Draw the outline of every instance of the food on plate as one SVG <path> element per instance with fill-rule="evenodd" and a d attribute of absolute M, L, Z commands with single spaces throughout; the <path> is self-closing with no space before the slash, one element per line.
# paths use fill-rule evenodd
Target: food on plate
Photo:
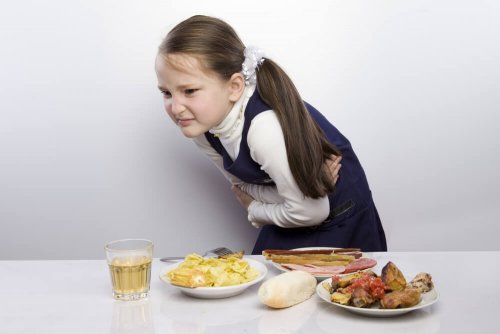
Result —
<path fill-rule="evenodd" d="M 258 294 L 259 300 L 266 305 L 273 308 L 284 308 L 292 306 L 302 302 L 310 298 L 314 294 L 317 282 L 315 277 L 308 273 L 303 271 L 291 271 L 289 272 L 285 272 L 266 281 L 259 287 Z"/>
<path fill-rule="evenodd" d="M 375 266 L 376 266 L 377 262 L 376 260 L 369 258 L 360 258 L 351 262 L 347 265 L 346 266 L 345 270 L 343 273 L 345 274 L 363 270 L 371 268 Z"/>
<path fill-rule="evenodd" d="M 346 266 L 341 265 L 339 266 L 318 266 L 310 264 L 306 264 L 302 265 L 298 264 L 284 264 L 284 263 L 280 265 L 286 269 L 295 270 L 302 270 L 314 275 L 327 275 L 340 274 L 345 272 Z"/>
<path fill-rule="evenodd" d="M 303 254 L 301 255 L 271 255 L 268 259 L 276 263 L 283 264 L 310 264 L 318 266 L 333 266 L 346 265 L 353 261 L 354 257 L 350 255 L 332 254 Z"/>
<path fill-rule="evenodd" d="M 292 255 L 313 254 L 338 254 L 351 255 L 357 258 L 362 257 L 361 249 L 357 248 L 323 248 L 325 249 L 319 248 L 314 248 L 310 249 L 298 249 L 286 250 L 266 249 L 261 253 L 267 258 L 273 255 Z"/>
<path fill-rule="evenodd" d="M 358 287 L 352 291 L 351 298 L 351 304 L 356 307 L 366 307 L 372 305 L 376 300 L 375 296 L 368 290 L 361 287 Z"/>
<path fill-rule="evenodd" d="M 380 301 L 381 307 L 387 309 L 404 308 L 411 307 L 419 303 L 421 298 L 421 292 L 415 288 L 407 287 L 403 289 L 395 291 L 385 294 L 383 298 Z"/>
<path fill-rule="evenodd" d="M 387 285 L 390 290 L 394 291 L 401 290 L 406 287 L 407 283 L 405 278 L 403 274 L 395 264 L 389 261 L 382 269 L 382 281 Z"/>
<path fill-rule="evenodd" d="M 339 263 L 337 260 L 334 265 L 324 265 L 324 262 L 320 262 L 320 264 L 316 261 L 304 260 L 305 264 L 285 263 L 280 263 L 281 267 L 290 270 L 300 270 L 305 271 L 313 275 L 328 275 L 343 274 L 347 274 L 367 269 L 374 267 L 377 263 L 377 261 L 373 259 L 364 258 L 360 258 L 352 261 L 344 265 Z"/>
<path fill-rule="evenodd" d="M 432 290 L 433 288 L 433 284 L 431 275 L 427 273 L 419 273 L 410 281 L 409 286 L 418 289 L 421 293 L 425 293 Z"/>
<path fill-rule="evenodd" d="M 402 273 L 394 263 L 388 262 L 382 270 L 382 274 L 380 277 L 371 270 L 339 276 L 335 274 L 330 281 L 325 281 L 322 285 L 330 294 L 331 301 L 339 304 L 365 308 L 368 307 L 378 307 L 387 309 L 404 308 L 412 307 L 420 302 L 422 293 L 430 292 L 433 288 L 432 277 L 427 273 L 419 273 L 408 285 Z"/>
<path fill-rule="evenodd" d="M 319 276 L 350 273 L 374 267 L 377 263 L 376 260 L 362 257 L 362 254 L 359 248 L 313 248 L 311 249 L 283 250 L 267 249 L 262 252 L 266 259 L 280 265 L 282 268 L 290 270 L 301 270 Z"/>
<path fill-rule="evenodd" d="M 185 260 L 174 269 L 166 273 L 165 276 L 172 284 L 190 288 L 201 287 L 219 287 L 235 285 L 245 283 L 256 279 L 260 273 L 249 265 L 247 261 L 235 257 L 231 257 L 226 259 L 222 258 L 205 258 L 195 253 L 185 256 Z"/>
<path fill-rule="evenodd" d="M 352 284 L 354 280 L 361 278 L 365 274 L 369 276 L 377 276 L 374 272 L 370 271 L 366 271 L 364 272 L 358 272 L 340 276 L 335 276 L 335 280 L 332 280 L 331 286 L 333 290 L 335 290 L 339 288 L 344 288 Z"/>
<path fill-rule="evenodd" d="M 338 292 L 336 291 L 331 294 L 331 301 L 338 304 L 347 305 L 350 303 L 352 295 L 352 293 L 346 291 L 344 292 Z"/>
<path fill-rule="evenodd" d="M 373 272 L 369 271 L 370 272 L 362 272 L 354 274 L 347 279 L 342 277 L 334 277 L 332 280 L 332 287 L 339 286 L 333 292 L 331 298 L 332 302 L 338 302 L 344 305 L 351 305 L 357 307 L 365 307 L 369 306 L 382 297 L 385 290 L 385 286 L 381 279 Z"/>

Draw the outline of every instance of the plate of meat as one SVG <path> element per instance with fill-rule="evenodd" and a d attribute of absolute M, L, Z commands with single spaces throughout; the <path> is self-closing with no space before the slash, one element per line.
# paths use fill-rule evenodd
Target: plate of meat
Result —
<path fill-rule="evenodd" d="M 376 317 L 391 317 L 401 315 L 416 310 L 428 307 L 434 304 L 439 298 L 438 292 L 434 286 L 431 275 L 427 273 L 420 273 L 410 280 L 404 277 L 401 272 L 391 261 L 382 270 L 381 277 L 370 271 L 350 274 L 342 276 L 334 276 L 320 282 L 316 288 L 317 295 L 326 302 L 339 308 L 362 315 Z"/>
<path fill-rule="evenodd" d="M 338 275 L 356 272 L 368 269 L 376 266 L 377 261 L 371 258 L 364 257 L 359 248 L 343 248 L 321 247 L 310 247 L 306 248 L 299 248 L 288 250 L 264 250 L 263 254 L 270 263 L 279 270 L 284 272 L 288 271 L 299 270 L 305 271 L 315 276 L 318 280 L 322 280 L 332 277 L 332 275 Z"/>

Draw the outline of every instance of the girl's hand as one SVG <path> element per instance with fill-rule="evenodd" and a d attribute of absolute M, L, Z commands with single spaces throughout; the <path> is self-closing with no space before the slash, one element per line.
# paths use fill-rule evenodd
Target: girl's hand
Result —
<path fill-rule="evenodd" d="M 245 207 L 247 210 L 249 206 L 254 199 L 254 198 L 239 188 L 238 186 L 234 185 L 233 185 L 231 189 L 234 193 L 235 194 L 237 199 L 242 205 L 244 207 Z"/>
<path fill-rule="evenodd" d="M 342 160 L 342 157 L 340 156 L 331 155 L 329 159 L 326 162 L 326 167 L 329 169 L 330 173 L 333 183 L 334 186 L 337 181 L 339 176 L 339 171 L 341 167 L 340 161 Z"/>

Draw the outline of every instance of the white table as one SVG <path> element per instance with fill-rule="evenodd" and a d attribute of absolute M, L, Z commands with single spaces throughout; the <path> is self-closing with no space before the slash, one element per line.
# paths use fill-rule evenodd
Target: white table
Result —
<path fill-rule="evenodd" d="M 304 303 L 282 310 L 272 310 L 259 303 L 256 295 L 258 284 L 238 296 L 219 300 L 205 300 L 188 297 L 159 280 L 158 274 L 165 265 L 157 260 L 153 261 L 151 292 L 147 300 L 136 302 L 115 301 L 111 296 L 110 280 L 105 260 L 77 261 L 0 261 L 0 333 L 154 333 L 158 334 L 173 333 L 186 334 L 209 333 L 260 333 L 265 334 L 288 333 L 396 334 L 471 333 L 492 333 L 500 331 L 500 252 L 391 252 L 369 254 L 379 261 L 376 272 L 390 259 L 408 276 L 424 271 L 432 274 L 440 297 L 438 302 L 426 309 L 416 311 L 394 318 L 371 318 L 350 313 L 328 304 L 315 295 Z M 275 268 L 268 264 L 269 277 L 281 273 Z M 265 263 L 261 256 L 251 256 Z"/>

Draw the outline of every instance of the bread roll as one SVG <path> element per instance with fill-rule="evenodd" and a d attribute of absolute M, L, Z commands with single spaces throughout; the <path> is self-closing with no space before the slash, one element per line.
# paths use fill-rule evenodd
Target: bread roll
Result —
<path fill-rule="evenodd" d="M 259 300 L 266 305 L 273 308 L 286 308 L 302 302 L 310 298 L 314 294 L 317 282 L 314 276 L 306 272 L 297 270 L 284 273 L 274 277 L 264 282 L 260 287 L 258 291 Z"/>

